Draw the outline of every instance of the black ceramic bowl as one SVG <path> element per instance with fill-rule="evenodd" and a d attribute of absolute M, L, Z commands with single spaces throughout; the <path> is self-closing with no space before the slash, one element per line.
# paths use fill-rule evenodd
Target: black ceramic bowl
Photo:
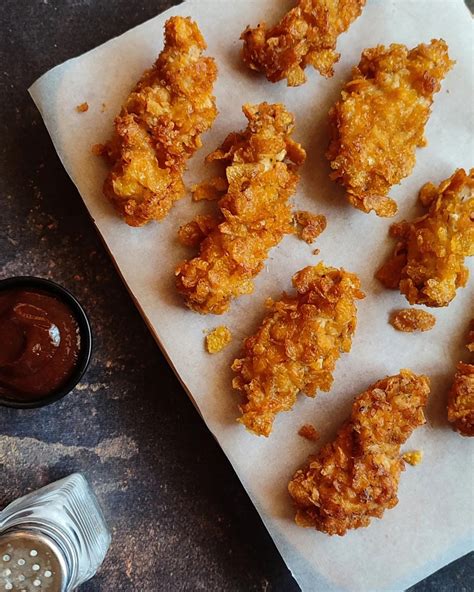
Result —
<path fill-rule="evenodd" d="M 29 401 L 13 400 L 0 396 L 0 405 L 18 408 L 30 408 L 41 407 L 52 403 L 62 398 L 73 390 L 84 374 L 89 364 L 92 350 L 92 334 L 89 320 L 79 301 L 65 288 L 50 280 L 31 276 L 19 276 L 0 280 L 0 292 L 9 289 L 25 289 L 38 290 L 56 297 L 69 307 L 78 324 L 80 333 L 80 349 L 77 363 L 70 377 L 59 387 L 44 397 Z"/>

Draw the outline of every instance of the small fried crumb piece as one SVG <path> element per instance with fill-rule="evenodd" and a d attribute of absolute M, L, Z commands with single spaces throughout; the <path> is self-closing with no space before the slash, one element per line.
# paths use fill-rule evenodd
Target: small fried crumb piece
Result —
<path fill-rule="evenodd" d="M 390 322 L 393 327 L 399 331 L 406 332 L 427 331 L 432 329 L 436 322 L 436 318 L 431 313 L 418 309 L 403 309 L 392 314 Z"/>
<path fill-rule="evenodd" d="M 87 112 L 89 108 L 89 106 L 87 102 L 84 102 L 76 106 L 76 111 L 79 113 Z"/>
<path fill-rule="evenodd" d="M 104 155 L 106 148 L 103 144 L 99 143 L 92 145 L 91 150 L 92 153 L 96 156 L 102 157 Z"/>
<path fill-rule="evenodd" d="M 102 113 L 106 111 L 106 104 L 104 101 L 101 106 L 101 111 Z"/>
<path fill-rule="evenodd" d="M 313 255 L 318 255 L 320 253 L 320 249 L 318 248 L 317 248 L 313 250 Z"/>
<path fill-rule="evenodd" d="M 421 463 L 423 459 L 423 451 L 419 450 L 417 450 L 413 451 L 405 452 L 402 456 L 403 461 L 404 461 L 412 466 L 415 466 Z"/>
<path fill-rule="evenodd" d="M 316 215 L 306 211 L 297 211 L 294 215 L 294 219 L 299 226 L 298 234 L 302 240 L 311 245 L 317 237 L 324 231 L 327 225 L 327 221 L 325 215 Z"/>
<path fill-rule="evenodd" d="M 313 425 L 309 424 L 305 424 L 299 429 L 298 434 L 299 435 L 304 438 L 310 441 L 317 441 L 320 437 L 320 435 Z"/>
<path fill-rule="evenodd" d="M 193 201 L 199 201 L 203 200 L 212 201 L 220 199 L 228 190 L 228 184 L 226 179 L 222 177 L 215 177 L 198 185 L 193 188 Z"/>
<path fill-rule="evenodd" d="M 218 223 L 212 215 L 198 215 L 191 221 L 181 226 L 178 231 L 178 240 L 182 245 L 194 248 L 201 243 L 201 242 Z"/>
<path fill-rule="evenodd" d="M 224 349 L 230 342 L 232 338 L 231 331 L 225 326 L 218 326 L 206 336 L 206 348 L 208 353 L 212 354 L 217 353 Z"/>

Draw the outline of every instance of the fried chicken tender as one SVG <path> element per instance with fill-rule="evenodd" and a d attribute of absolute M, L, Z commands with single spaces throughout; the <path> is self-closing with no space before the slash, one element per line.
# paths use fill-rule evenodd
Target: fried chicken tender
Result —
<path fill-rule="evenodd" d="M 141 226 L 150 221 L 164 218 L 176 200 L 185 193 L 182 177 L 187 161 L 201 145 L 200 135 L 210 128 L 217 114 L 212 88 L 218 74 L 213 58 L 201 56 L 207 45 L 198 27 L 190 18 L 172 17 L 165 23 L 165 46 L 153 67 L 145 73 L 126 101 L 119 115 L 115 120 L 115 130 L 112 140 L 104 147 L 103 152 L 112 166 L 104 185 L 104 193 L 130 226 Z"/>
<path fill-rule="evenodd" d="M 399 240 L 392 256 L 376 273 L 376 277 L 387 287 L 393 289 L 399 288 L 401 293 L 405 295 L 410 304 L 423 304 L 433 307 L 447 306 L 456 295 L 456 288 L 466 286 L 469 273 L 464 264 L 465 257 L 474 255 L 474 168 L 468 176 L 463 169 L 458 169 L 450 178 L 442 182 L 438 188 L 429 183 L 422 187 L 419 196 L 420 201 L 429 208 L 426 214 L 410 222 L 402 222 L 391 226 L 390 235 Z"/>
<path fill-rule="evenodd" d="M 381 518 L 385 510 L 392 508 L 398 503 L 397 492 L 401 472 L 404 468 L 404 462 L 400 454 L 400 449 L 416 427 L 425 424 L 423 408 L 426 404 L 430 389 L 428 377 L 421 375 L 416 375 L 409 370 L 401 370 L 399 375 L 387 377 L 377 382 L 355 399 L 350 417 L 339 430 L 335 440 L 323 447 L 317 455 L 309 458 L 307 467 L 297 471 L 289 485 L 289 492 L 296 506 L 296 523 L 301 526 L 314 528 L 330 535 L 344 535 L 348 530 L 368 526 L 373 517 Z"/>
<path fill-rule="evenodd" d="M 381 46 L 364 50 L 359 65 L 353 69 L 352 78 L 345 86 L 341 98 L 329 112 L 331 139 L 326 155 L 333 170 L 330 177 L 345 187 L 348 200 L 353 206 L 365 212 L 375 211 L 378 216 L 391 217 L 397 212 L 397 204 L 387 195 L 391 187 L 410 174 L 414 166 L 416 148 L 426 145 L 424 129 L 429 117 L 434 94 L 440 90 L 441 82 L 454 63 L 449 59 L 447 44 L 442 40 L 432 40 L 429 45 L 421 44 L 411 50 L 400 44 L 393 44 L 388 48 Z"/>
<path fill-rule="evenodd" d="M 474 436 L 474 364 L 459 362 L 457 366 L 457 371 L 455 375 L 453 384 L 448 395 L 448 421 L 453 424 L 454 429 L 464 436 Z M 471 323 L 471 328 L 468 338 L 467 348 L 472 354 L 474 351 L 474 319 Z"/>
<path fill-rule="evenodd" d="M 294 125 L 294 118 L 283 105 L 263 103 L 255 106 L 244 105 L 243 111 L 249 122 L 246 130 L 239 133 L 231 133 L 225 140 L 222 146 L 207 157 L 207 162 L 218 161 L 226 165 L 225 177 L 228 192 L 218 201 L 219 213 L 215 226 L 201 242 L 198 256 L 179 265 L 176 271 L 176 286 L 188 307 L 201 313 L 222 314 L 227 310 L 232 299 L 253 292 L 253 279 L 261 270 L 270 249 L 279 243 L 285 233 L 292 233 L 292 215 L 288 199 L 294 193 L 298 180 L 297 168 L 304 162 L 306 154 L 302 147 L 290 138 Z M 213 187 L 219 186 L 214 182 Z"/>
<path fill-rule="evenodd" d="M 277 303 L 270 300 L 267 304 L 269 311 L 255 335 L 245 339 L 243 357 L 233 362 L 232 369 L 237 375 L 233 380 L 233 387 L 243 393 L 244 399 L 240 407 L 242 416 L 237 420 L 255 434 L 266 436 L 270 434 L 275 417 L 280 412 L 290 410 L 295 403 L 299 391 L 303 391 L 307 396 L 315 397 L 317 390 L 329 391 L 333 381 L 332 372 L 341 353 L 350 351 L 352 338 L 356 327 L 356 299 L 364 298 L 358 277 L 341 269 L 327 267 L 321 263 L 316 266 L 304 268 L 293 276 L 293 285 L 297 292 L 293 297 L 284 293 Z"/>
<path fill-rule="evenodd" d="M 251 69 L 263 72 L 269 81 L 276 82 L 286 78 L 288 86 L 299 86 L 307 80 L 304 70 L 309 64 L 326 77 L 333 77 L 333 67 L 341 55 L 335 52 L 336 44 L 339 35 L 347 30 L 353 21 L 360 15 L 366 0 L 298 0 L 297 5 L 285 15 L 277 25 L 267 30 L 266 23 L 261 23 L 255 28 L 247 27 L 240 37 L 244 42 L 242 56 L 244 61 Z"/>

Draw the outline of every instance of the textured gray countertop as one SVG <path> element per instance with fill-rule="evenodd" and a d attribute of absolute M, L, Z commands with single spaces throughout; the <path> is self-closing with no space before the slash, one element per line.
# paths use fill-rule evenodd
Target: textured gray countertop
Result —
<path fill-rule="evenodd" d="M 78 388 L 63 401 L 39 410 L 21 411 L 0 408 L 0 507 L 22 494 L 76 470 L 86 472 L 100 496 L 113 531 L 113 545 L 98 576 L 82 587 L 83 592 L 238 591 L 297 591 L 297 587 L 231 467 L 183 391 L 136 310 L 97 235 L 80 198 L 61 165 L 39 115 L 26 90 L 45 70 L 98 45 L 178 2 L 157 0 L 3 0 L 0 7 L 0 125 L 2 144 L 0 148 L 0 278 L 30 274 L 52 278 L 72 290 L 86 307 L 92 322 L 95 340 L 92 364 Z M 474 589 L 474 558 L 472 554 L 453 563 L 411 589 L 417 592 L 439 591 L 460 592 Z"/>

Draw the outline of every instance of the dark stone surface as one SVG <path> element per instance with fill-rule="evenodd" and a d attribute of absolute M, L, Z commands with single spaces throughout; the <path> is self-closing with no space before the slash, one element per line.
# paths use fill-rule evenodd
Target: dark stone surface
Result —
<path fill-rule="evenodd" d="M 52 278 L 71 289 L 83 303 L 90 316 L 95 336 L 94 359 L 78 390 L 56 405 L 34 411 L 0 410 L 0 507 L 19 495 L 78 469 L 87 474 L 98 492 L 114 532 L 113 546 L 99 575 L 81 588 L 85 592 L 142 592 L 202 590 L 237 591 L 276 590 L 290 592 L 298 589 L 233 471 L 180 386 L 141 319 L 96 234 L 80 198 L 61 165 L 39 115 L 25 90 L 36 78 L 51 67 L 93 47 L 151 17 L 176 2 L 155 0 L 20 0 L 3 0 L 0 7 L 0 136 L 2 140 L 0 150 L 0 278 L 26 273 Z M 411 589 L 417 592 L 474 590 L 474 559 L 473 554 L 450 565 Z"/>

